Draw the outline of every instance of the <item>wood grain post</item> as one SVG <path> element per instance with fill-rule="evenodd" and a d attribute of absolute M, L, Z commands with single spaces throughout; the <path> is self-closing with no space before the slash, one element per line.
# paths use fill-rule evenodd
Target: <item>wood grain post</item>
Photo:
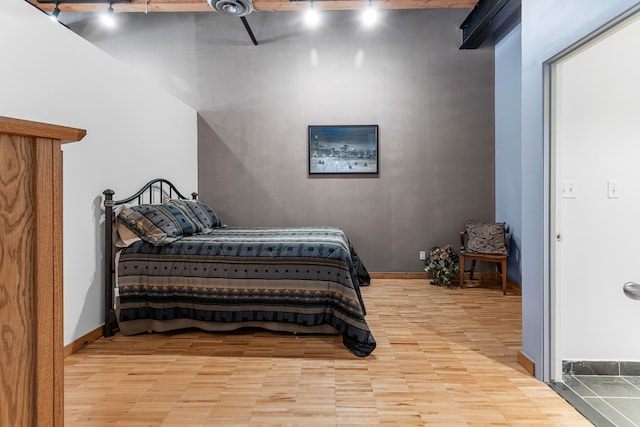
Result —
<path fill-rule="evenodd" d="M 64 426 L 63 385 L 63 279 L 62 238 L 62 162 L 61 143 L 79 140 L 87 133 L 81 130 L 8 118 L 0 117 L 0 403 L 0 426 Z"/>

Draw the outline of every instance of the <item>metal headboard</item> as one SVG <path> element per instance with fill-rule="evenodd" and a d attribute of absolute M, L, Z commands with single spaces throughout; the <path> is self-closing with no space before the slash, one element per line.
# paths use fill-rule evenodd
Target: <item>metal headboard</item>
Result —
<path fill-rule="evenodd" d="M 103 333 L 105 337 L 113 336 L 114 332 L 117 328 L 117 324 L 114 303 L 114 273 L 115 275 L 113 237 L 114 207 L 120 205 L 128 203 L 141 204 L 155 204 L 162 203 L 165 198 L 173 198 L 188 199 L 169 181 L 162 178 L 158 178 L 150 181 L 134 194 L 126 198 L 117 201 L 113 200 L 114 191 L 110 189 L 106 189 L 103 193 L 104 197 L 105 219 L 104 254 L 104 319 L 105 323 Z M 197 200 L 198 194 L 193 191 L 190 198 Z"/>

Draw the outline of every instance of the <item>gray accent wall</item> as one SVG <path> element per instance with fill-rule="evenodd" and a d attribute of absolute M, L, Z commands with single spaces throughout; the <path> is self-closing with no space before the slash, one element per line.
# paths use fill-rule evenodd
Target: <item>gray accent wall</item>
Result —
<path fill-rule="evenodd" d="M 73 26 L 81 34 L 198 110 L 198 169 L 200 195 L 230 226 L 284 226 L 329 225 L 344 228 L 370 272 L 418 272 L 424 269 L 417 252 L 449 243 L 459 247 L 459 233 L 468 219 L 493 221 L 495 208 L 494 167 L 494 57 L 492 49 L 459 51 L 461 35 L 458 27 L 470 10 L 450 9 L 413 11 L 383 11 L 377 27 L 365 29 L 359 24 L 357 11 L 325 12 L 322 26 L 314 30 L 305 29 L 300 12 L 253 13 L 247 18 L 260 44 L 253 47 L 239 19 L 215 14 L 172 14 L 126 15 L 117 33 L 106 34 L 84 19 Z M 375 176 L 309 176 L 307 172 L 307 126 L 331 124 L 379 124 L 379 174 Z M 176 152 L 167 156 L 167 168 L 179 153 L 180 141 L 176 141 Z"/>
<path fill-rule="evenodd" d="M 466 15 L 465 11 L 402 12 L 386 13 L 383 25 L 370 32 L 360 29 L 354 12 L 335 12 L 327 14 L 323 28 L 286 39 L 278 38 L 283 29 L 300 25 L 293 14 L 284 13 L 253 21 L 259 39 L 277 40 L 240 53 L 237 49 L 218 51 L 211 75 L 232 76 L 245 85 L 243 90 L 216 91 L 226 100 L 221 107 L 200 109 L 199 128 L 199 184 L 203 200 L 211 202 L 230 225 L 272 226 L 329 225 L 344 228 L 370 271 L 421 271 L 418 250 L 458 241 L 458 234 L 467 219 L 492 219 L 494 207 L 493 112 L 493 51 L 460 51 L 458 25 Z M 307 175 L 307 126 L 329 124 L 379 124 L 379 175 L 375 177 L 320 177 Z"/>

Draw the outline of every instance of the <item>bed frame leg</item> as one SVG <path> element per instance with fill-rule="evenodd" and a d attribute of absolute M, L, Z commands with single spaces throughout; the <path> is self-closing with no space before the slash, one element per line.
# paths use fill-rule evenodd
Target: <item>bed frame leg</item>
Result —
<path fill-rule="evenodd" d="M 104 202 L 105 212 L 105 224 L 104 247 L 103 259 L 104 263 L 103 267 L 104 281 L 104 325 L 103 336 L 108 337 L 113 336 L 113 318 L 115 317 L 113 311 L 113 257 L 112 236 L 113 210 L 114 202 L 113 200 L 114 190 L 108 189 L 103 192 L 105 198 Z"/>

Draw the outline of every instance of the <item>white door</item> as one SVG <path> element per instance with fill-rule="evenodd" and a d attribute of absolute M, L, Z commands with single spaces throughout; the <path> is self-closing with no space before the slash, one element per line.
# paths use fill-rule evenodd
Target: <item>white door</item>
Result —
<path fill-rule="evenodd" d="M 625 297 L 621 288 L 626 281 L 640 281 L 640 53 L 640 21 L 636 18 L 619 25 L 594 42 L 552 64 L 550 74 L 553 85 L 551 93 L 551 150 L 552 238 L 551 242 L 552 290 L 552 364 L 551 378 L 561 379 L 561 360 L 640 360 L 640 344 L 638 328 L 640 324 L 640 302 Z"/>

